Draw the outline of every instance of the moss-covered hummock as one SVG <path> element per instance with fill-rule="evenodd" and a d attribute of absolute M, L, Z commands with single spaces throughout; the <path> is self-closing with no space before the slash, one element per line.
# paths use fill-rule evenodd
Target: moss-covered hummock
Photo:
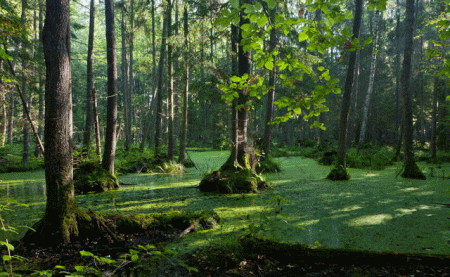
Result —
<path fill-rule="evenodd" d="M 278 163 L 277 163 L 273 160 L 264 156 L 262 156 L 257 166 L 256 167 L 256 172 L 261 173 L 273 173 L 280 172 L 281 170 L 281 169 Z"/>
<path fill-rule="evenodd" d="M 149 214 L 116 215 L 115 221 L 117 225 L 116 229 L 120 232 L 129 233 L 146 231 L 151 228 L 158 228 L 156 229 L 165 228 L 184 230 L 190 226 L 194 226 L 194 231 L 204 230 L 214 228 L 220 224 L 220 218 L 218 214 L 212 210 L 195 211 L 171 210 L 163 213 Z"/>
<path fill-rule="evenodd" d="M 330 172 L 326 178 L 333 181 L 348 180 L 350 179 L 350 175 L 346 168 L 343 166 L 336 166 L 338 167 L 334 167 L 331 172 Z"/>
<path fill-rule="evenodd" d="M 215 192 L 232 194 L 233 193 L 243 193 L 256 192 L 260 190 L 268 188 L 267 182 L 258 175 L 254 173 L 249 169 L 234 168 L 236 169 L 229 169 L 222 171 L 218 170 L 211 173 L 205 176 L 200 183 L 199 187 L 200 191 L 205 192 Z"/>
<path fill-rule="evenodd" d="M 119 182 L 116 176 L 112 174 L 107 170 L 103 169 L 98 163 L 94 162 L 82 162 L 78 166 L 74 171 L 74 185 L 76 194 L 85 194 L 91 192 L 103 192 L 119 188 Z"/>
<path fill-rule="evenodd" d="M 405 178 L 414 179 L 418 179 L 425 180 L 426 178 L 426 177 L 422 171 L 420 169 L 417 164 L 413 161 L 411 162 L 409 162 L 404 165 L 404 170 L 402 174 L 401 173 L 401 177 Z"/>

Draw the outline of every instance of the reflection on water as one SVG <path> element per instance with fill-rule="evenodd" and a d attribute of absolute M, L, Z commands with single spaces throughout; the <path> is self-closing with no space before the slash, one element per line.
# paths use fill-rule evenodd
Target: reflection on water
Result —
<path fill-rule="evenodd" d="M 27 207 L 12 204 L 8 206 L 8 210 L 1 211 L 1 216 L 6 226 L 17 228 L 17 232 L 7 232 L 7 238 L 11 240 L 22 237 L 28 228 L 23 226 L 30 226 L 42 216 L 45 208 L 45 183 L 43 177 L 39 180 L 33 179 L 32 181 L 22 180 L 13 180 L 9 181 L 4 179 L 4 174 L 0 174 L 0 199 L 0 203 L 4 205 L 4 204 L 8 203 L 8 199 L 14 199 L 20 204 L 25 204 L 29 206 Z M 0 231 L 0 241 L 5 240 L 5 233 Z"/>

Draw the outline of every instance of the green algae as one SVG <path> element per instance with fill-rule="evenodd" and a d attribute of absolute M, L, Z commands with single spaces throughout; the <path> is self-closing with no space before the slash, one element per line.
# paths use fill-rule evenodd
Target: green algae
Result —
<path fill-rule="evenodd" d="M 278 195 L 290 201 L 283 206 L 282 214 L 287 215 L 276 227 L 274 233 L 283 243 L 301 243 L 314 245 L 316 241 L 326 247 L 435 254 L 450 254 L 449 240 L 450 236 L 448 221 L 450 210 L 443 204 L 450 203 L 450 190 L 446 177 L 450 172 L 449 163 L 438 166 L 419 163 L 428 180 L 412 180 L 395 177 L 401 164 L 388 167 L 382 171 L 375 171 L 349 168 L 352 179 L 344 182 L 335 182 L 324 179 L 330 170 L 330 166 L 321 166 L 311 159 L 296 157 L 276 158 L 284 172 L 265 175 L 266 179 L 273 185 L 272 189 L 259 194 L 247 194 L 221 195 L 200 193 L 197 187 L 204 174 L 218 169 L 229 156 L 229 152 L 189 152 L 198 169 L 191 168 L 183 175 L 149 174 L 132 174 L 120 176 L 119 180 L 127 185 L 122 186 L 120 190 L 98 194 L 77 196 L 78 205 L 99 212 L 125 214 L 147 214 L 160 213 L 172 210 L 190 211 L 213 210 L 222 220 L 219 228 L 204 230 L 188 235 L 180 242 L 174 243 L 170 246 L 178 249 L 180 253 L 192 251 L 196 247 L 219 244 L 231 238 L 236 238 L 248 229 L 251 224 L 260 219 L 262 213 L 273 217 L 277 216 L 270 200 L 274 195 Z M 29 196 L 20 196 L 17 193 L 18 201 L 25 200 L 39 208 L 14 223 L 24 225 L 31 224 L 42 216 L 44 196 L 40 195 L 40 199 Z M 28 181 L 26 174 L 16 179 L 13 175 L 0 174 L 0 189 L 4 189 L 4 184 L 12 182 L 9 186 L 23 187 Z M 28 175 L 35 186 L 43 186 L 43 171 Z"/>

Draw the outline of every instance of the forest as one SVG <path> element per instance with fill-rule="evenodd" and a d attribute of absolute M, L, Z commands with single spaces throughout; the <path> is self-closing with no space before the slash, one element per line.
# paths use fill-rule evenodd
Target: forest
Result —
<path fill-rule="evenodd" d="M 450 35 L 450 0 L 231 0 L 227 1 L 135 0 L 0 0 L 0 248 L 2 252 L 1 276 L 397 276 L 445 276 L 450 274 L 449 180 L 450 176 L 450 58 L 448 54 Z"/>

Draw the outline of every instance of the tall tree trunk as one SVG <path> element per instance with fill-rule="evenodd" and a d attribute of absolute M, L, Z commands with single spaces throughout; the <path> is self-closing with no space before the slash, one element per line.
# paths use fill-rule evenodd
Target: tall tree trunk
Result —
<path fill-rule="evenodd" d="M 13 143 L 14 123 L 15 113 L 15 102 L 14 91 L 11 89 L 9 92 L 9 110 L 8 117 L 7 136 L 7 143 L 8 145 L 12 145 Z M 14 62 L 13 64 L 13 70 L 14 68 Z"/>
<path fill-rule="evenodd" d="M 107 53 L 107 68 L 108 81 L 107 85 L 108 89 L 107 110 L 107 120 L 105 138 L 105 149 L 103 155 L 102 167 L 114 174 L 114 165 L 116 145 L 117 104 L 117 62 L 116 45 L 114 15 L 114 9 L 113 0 L 105 0 L 105 11 L 106 31 Z"/>
<path fill-rule="evenodd" d="M 26 106 L 28 101 L 27 96 L 28 98 L 27 91 L 27 84 L 28 78 L 27 74 L 28 66 L 28 62 L 27 64 L 28 57 L 26 57 L 28 45 L 26 36 L 22 36 L 21 50 L 22 54 L 22 92 L 24 104 L 24 108 L 22 113 L 23 125 L 22 129 L 23 141 L 22 163 L 28 163 L 29 159 L 29 145 L 28 124 L 26 123 L 27 119 L 27 114 L 25 106 Z M 22 13 L 21 18 L 22 24 L 26 25 L 26 16 L 27 4 L 28 6 L 27 0 L 22 0 Z"/>
<path fill-rule="evenodd" d="M 145 120 L 143 121 L 146 123 L 143 127 L 143 134 L 140 147 L 143 151 L 145 147 L 145 143 L 149 136 L 150 130 L 150 125 L 152 121 L 153 107 L 154 99 L 156 95 L 157 81 L 156 49 L 155 19 L 155 9 L 154 4 L 155 0 L 152 0 L 151 4 L 152 22 L 152 77 L 153 81 L 152 84 L 152 88 L 153 94 L 151 99 L 148 112 Z"/>
<path fill-rule="evenodd" d="M 128 111 L 126 119 L 127 123 L 125 127 L 125 133 L 128 134 L 128 141 L 126 149 L 130 149 L 129 148 L 133 142 L 132 125 L 133 113 L 132 96 L 134 93 L 135 88 L 134 83 L 134 72 L 133 68 L 134 64 L 134 56 L 133 58 L 134 50 L 134 0 L 131 0 L 130 22 L 129 51 L 129 88 L 128 92 L 125 96 L 127 97 L 127 109 Z"/>
<path fill-rule="evenodd" d="M 231 50 L 232 54 L 231 61 L 231 76 L 234 76 L 238 75 L 238 42 L 239 44 L 238 37 L 239 35 L 238 30 L 238 26 L 231 24 Z M 232 141 L 231 149 L 231 157 L 233 161 L 237 161 L 237 112 L 236 108 L 237 104 L 237 99 L 232 99 L 231 116 L 231 143 Z"/>
<path fill-rule="evenodd" d="M 93 45 L 94 41 L 95 21 L 95 0 L 91 0 L 90 7 L 89 35 L 88 42 L 87 65 L 87 76 L 86 99 L 86 118 L 84 134 L 83 141 L 83 148 L 89 156 L 89 154 L 91 131 L 93 123 L 93 115 L 92 108 L 93 110 L 92 91 L 94 86 L 93 83 L 93 72 L 92 68 L 93 60 Z"/>
<path fill-rule="evenodd" d="M 128 94 L 130 93 L 129 73 L 127 53 L 127 37 L 128 37 L 125 24 L 125 8 L 123 8 L 121 18 L 121 31 L 122 39 L 121 37 L 122 49 L 122 63 L 121 67 L 122 79 L 122 91 L 124 107 L 125 135 L 125 149 L 129 149 L 131 142 L 131 126 L 129 126 L 130 111 L 128 102 L 129 100 Z"/>
<path fill-rule="evenodd" d="M 340 118 L 339 139 L 339 143 L 337 159 L 335 167 L 326 178 L 336 180 L 347 180 L 351 177 L 347 174 L 345 162 L 346 148 L 347 125 L 349 110 L 350 106 L 351 94 L 356 61 L 356 51 L 350 52 L 350 53 L 349 63 L 344 90 L 341 112 Z M 359 38 L 360 29 L 362 14 L 363 0 L 355 0 L 355 14 L 353 26 L 353 38 Z"/>
<path fill-rule="evenodd" d="M 96 144 L 96 151 L 99 162 L 100 163 L 102 162 L 101 155 L 101 147 L 100 128 L 99 119 L 98 115 L 97 102 L 97 97 L 96 90 L 97 89 L 93 88 L 92 93 L 93 104 L 92 109 L 93 113 L 94 125 L 95 136 Z"/>
<path fill-rule="evenodd" d="M 156 107 L 155 138 L 155 154 L 160 154 L 160 147 L 162 140 L 162 119 L 163 113 L 162 115 L 163 109 L 162 111 L 163 92 L 162 90 L 163 86 L 164 60 L 166 48 L 166 41 L 168 22 L 167 24 L 168 18 L 167 11 L 165 12 L 163 23 L 162 37 L 160 51 L 160 56 L 158 72 L 158 79 L 156 99 Z"/>
<path fill-rule="evenodd" d="M 173 161 L 174 151 L 174 88 L 173 65 L 173 60 L 172 62 L 173 55 L 172 51 L 173 47 L 172 43 L 168 43 L 167 55 L 168 63 L 168 75 L 169 79 L 168 96 L 168 100 L 167 98 L 168 104 L 168 159 Z M 168 39 L 172 36 L 173 31 L 171 18 L 173 3 L 169 0 L 168 1 L 167 23 L 168 25 Z"/>
<path fill-rule="evenodd" d="M 420 170 L 415 162 L 414 153 L 413 134 L 414 136 L 413 123 L 413 111 L 410 87 L 409 82 L 410 81 L 412 56 L 413 52 L 414 12 L 414 0 L 407 0 L 406 4 L 405 35 L 405 41 L 404 56 L 401 77 L 401 93 L 403 97 L 404 105 L 404 170 L 401 176 L 405 178 L 421 179 L 425 179 L 425 175 Z"/>
<path fill-rule="evenodd" d="M 38 65 L 38 77 L 39 91 L 38 110 L 39 108 L 38 115 L 38 136 L 42 142 L 43 138 L 43 134 L 44 130 L 43 126 L 44 116 L 44 101 L 45 97 L 44 92 L 44 85 L 45 87 L 44 81 L 42 77 L 43 72 L 41 72 L 42 67 L 40 61 L 43 54 L 43 45 L 42 41 L 44 14 L 44 7 L 43 0 L 38 0 L 39 10 L 39 45 L 37 53 Z M 34 153 L 35 157 L 38 157 L 42 155 L 41 147 L 37 144 Z"/>
<path fill-rule="evenodd" d="M 248 133 L 247 134 L 248 126 L 248 110 L 247 103 L 249 99 L 248 91 L 245 89 L 239 90 L 239 97 L 237 100 L 237 105 L 241 107 L 237 111 L 237 157 L 236 162 L 245 169 L 246 166 L 246 156 Z M 243 48 L 242 41 L 242 32 L 240 27 L 239 36 L 238 59 L 238 64 L 239 76 L 246 74 L 250 75 L 250 66 L 251 52 L 245 52 Z M 241 11 L 240 19 L 239 23 L 241 28 L 245 24 L 249 24 L 249 20 L 245 17 L 245 13 Z M 249 0 L 242 0 L 243 4 L 249 3 Z M 251 77 L 249 75 L 249 80 Z"/>
<path fill-rule="evenodd" d="M 432 129 L 432 133 L 430 147 L 431 158 L 433 162 L 436 162 L 437 155 L 437 120 L 438 100 L 438 96 L 441 92 L 441 83 L 440 78 L 436 75 L 434 79 L 434 87 L 432 99 Z"/>
<path fill-rule="evenodd" d="M 401 122 L 402 122 L 401 118 L 402 118 L 400 110 L 400 70 L 396 70 L 396 122 L 397 140 L 397 144 L 401 144 L 402 137 L 403 137 L 402 133 Z M 399 0 L 396 0 L 396 53 L 395 64 L 397 69 L 400 69 L 400 13 L 400 7 Z"/>
<path fill-rule="evenodd" d="M 263 147 L 264 154 L 266 159 L 269 159 L 270 143 L 271 141 L 272 125 L 268 124 L 273 120 L 274 108 L 274 104 L 276 80 L 277 76 L 276 56 L 274 56 L 274 65 L 272 69 L 269 74 L 269 87 L 273 87 L 269 91 L 267 95 L 267 102 L 265 122 L 264 128 Z M 276 29 L 272 28 L 270 35 L 269 50 L 270 54 L 275 48 L 277 43 L 277 38 Z M 275 20 L 276 8 L 275 8 L 270 11 L 271 20 Z"/>
<path fill-rule="evenodd" d="M 47 0 L 46 4 L 47 10 L 43 35 L 46 70 L 45 104 L 46 108 L 45 117 L 45 145 L 47 150 L 44 154 L 47 204 L 44 217 L 34 227 L 36 233 L 29 231 L 24 238 L 29 238 L 35 242 L 40 242 L 45 244 L 70 243 L 72 234 L 76 233 L 77 223 L 75 210 L 76 204 L 72 179 L 73 175 L 72 150 L 70 117 L 71 107 L 70 82 L 71 77 L 68 39 L 70 7 L 69 0 Z"/>
<path fill-rule="evenodd" d="M 0 94 L 0 101 L 2 113 L 2 118 L 0 134 L 0 145 L 1 147 L 5 146 L 7 133 L 7 111 L 5 98 L 5 94 L 1 93 Z"/>
<path fill-rule="evenodd" d="M 178 162 L 184 165 L 186 149 L 187 144 L 188 118 L 188 105 L 189 83 L 189 41 L 188 8 L 185 2 L 184 11 L 184 60 L 185 64 L 184 75 L 184 89 L 182 97 L 182 113 L 181 132 L 179 156 Z"/>
<path fill-rule="evenodd" d="M 364 106 L 363 111 L 363 115 L 359 139 L 359 147 L 360 149 L 364 146 L 366 138 L 367 125 L 369 108 L 370 107 L 371 99 L 373 91 L 374 82 L 376 71 L 376 64 L 378 48 L 378 30 L 381 16 L 379 16 L 379 12 L 380 11 L 376 10 L 375 15 L 375 22 L 373 30 L 373 37 L 372 57 L 369 75 L 369 83 Z"/>

